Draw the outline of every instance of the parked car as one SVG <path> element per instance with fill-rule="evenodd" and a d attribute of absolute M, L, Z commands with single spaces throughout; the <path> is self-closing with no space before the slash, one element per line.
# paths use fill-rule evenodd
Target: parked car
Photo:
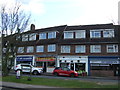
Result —
<path fill-rule="evenodd" d="M 78 77 L 78 73 L 77 72 L 70 69 L 66 67 L 56 67 L 53 71 L 53 75 L 55 76 L 62 75 L 60 76 L 65 76 Z"/>
<path fill-rule="evenodd" d="M 30 73 L 31 72 L 31 73 L 35 75 L 40 74 L 44 71 L 40 68 L 35 67 L 30 64 L 19 64 L 17 65 L 16 65 L 14 69 L 15 71 L 19 70 L 23 72 L 24 73 Z M 31 70 L 31 71 L 30 71 L 30 70 Z"/>

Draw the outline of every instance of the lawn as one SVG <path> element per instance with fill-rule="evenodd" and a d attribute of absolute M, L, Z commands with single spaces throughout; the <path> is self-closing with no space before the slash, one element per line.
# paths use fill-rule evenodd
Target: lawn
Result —
<path fill-rule="evenodd" d="M 32 77 L 32 81 L 28 81 L 27 79 L 29 78 L 26 76 L 22 76 L 22 78 L 20 79 L 16 79 L 16 77 L 14 76 L 6 76 L 8 77 L 3 77 L 2 80 L 4 81 L 11 82 L 22 83 L 27 84 L 40 85 L 53 86 L 57 87 L 72 88 L 118 88 L 118 85 L 102 85 L 101 83 L 101 85 L 97 83 L 93 82 L 87 82 L 78 80 L 74 80 L 62 79 L 50 79 L 46 78 Z"/>

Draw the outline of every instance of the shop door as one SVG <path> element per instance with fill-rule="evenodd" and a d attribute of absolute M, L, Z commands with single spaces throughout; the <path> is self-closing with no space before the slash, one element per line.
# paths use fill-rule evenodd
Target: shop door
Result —
<path fill-rule="evenodd" d="M 74 63 L 71 63 L 71 70 L 74 70 Z"/>
<path fill-rule="evenodd" d="M 45 73 L 47 69 L 46 61 L 45 63 L 44 61 L 43 69 L 43 73 Z"/>

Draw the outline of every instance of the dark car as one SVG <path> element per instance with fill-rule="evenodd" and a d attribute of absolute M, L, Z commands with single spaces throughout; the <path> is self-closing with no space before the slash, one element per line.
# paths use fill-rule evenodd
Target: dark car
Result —
<path fill-rule="evenodd" d="M 70 69 L 66 67 L 56 67 L 53 71 L 53 75 L 55 76 L 62 75 L 60 76 L 65 76 L 78 77 L 78 73 L 77 72 Z"/>

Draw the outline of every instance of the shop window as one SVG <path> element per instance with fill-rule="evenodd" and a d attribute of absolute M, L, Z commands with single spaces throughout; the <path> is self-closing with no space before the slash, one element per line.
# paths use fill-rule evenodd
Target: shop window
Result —
<path fill-rule="evenodd" d="M 24 47 L 18 47 L 17 53 L 24 53 Z"/>
<path fill-rule="evenodd" d="M 93 53 L 101 53 L 101 45 L 91 45 L 90 48 L 90 52 Z"/>
<path fill-rule="evenodd" d="M 44 52 L 44 46 L 42 44 L 41 46 L 37 46 L 36 48 L 36 52 Z"/>
<path fill-rule="evenodd" d="M 90 30 L 90 38 L 100 38 L 101 36 L 101 30 Z"/>
<path fill-rule="evenodd" d="M 70 46 L 69 46 L 65 45 L 67 46 L 61 46 L 61 53 L 70 53 Z"/>
<path fill-rule="evenodd" d="M 28 41 L 28 34 L 24 34 L 23 36 L 22 34 L 22 41 Z"/>
<path fill-rule="evenodd" d="M 75 38 L 85 38 L 86 37 L 86 33 L 85 30 L 77 30 L 79 31 L 75 31 Z"/>
<path fill-rule="evenodd" d="M 39 35 L 39 39 L 46 39 L 46 33 L 40 33 Z"/>
<path fill-rule="evenodd" d="M 37 34 L 33 33 L 29 35 L 29 41 L 36 40 L 36 35 Z"/>
<path fill-rule="evenodd" d="M 107 38 L 114 37 L 114 29 L 105 29 L 103 32 L 103 37 Z"/>
<path fill-rule="evenodd" d="M 86 52 L 86 48 L 85 45 L 78 45 L 76 46 L 75 47 L 75 53 L 85 53 Z"/>
<path fill-rule="evenodd" d="M 110 53 L 114 53 L 118 52 L 118 45 L 107 45 L 107 52 Z"/>
<path fill-rule="evenodd" d="M 74 37 L 74 32 L 70 31 L 66 31 L 65 33 L 64 31 L 64 39 L 73 39 Z"/>
<path fill-rule="evenodd" d="M 28 46 L 27 49 L 27 53 L 33 53 L 34 49 L 34 47 L 32 46 Z"/>
<path fill-rule="evenodd" d="M 55 62 L 48 62 L 48 67 L 55 67 Z"/>
<path fill-rule="evenodd" d="M 56 32 L 48 32 L 48 39 L 56 38 Z"/>
<path fill-rule="evenodd" d="M 36 62 L 36 67 L 43 67 L 43 62 Z"/>

